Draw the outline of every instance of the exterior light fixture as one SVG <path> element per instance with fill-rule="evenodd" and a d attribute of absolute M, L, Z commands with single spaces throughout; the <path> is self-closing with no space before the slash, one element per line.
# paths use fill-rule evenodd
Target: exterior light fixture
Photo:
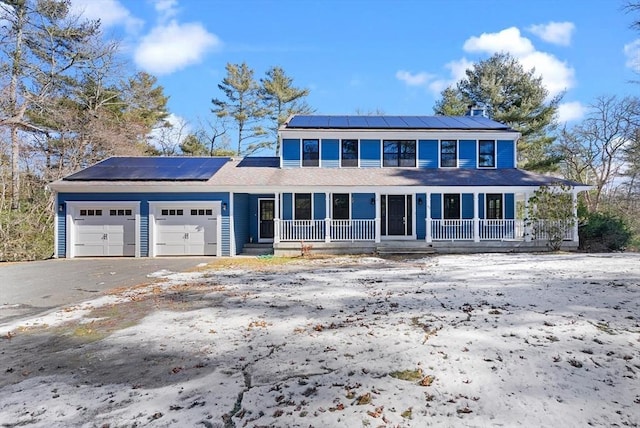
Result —
<path fill-rule="evenodd" d="M 423 201 L 422 197 L 419 197 L 418 200 L 418 205 L 423 205 Z"/>
<path fill-rule="evenodd" d="M 222 211 L 226 211 L 227 209 L 227 203 L 225 202 L 223 202 L 221 206 L 222 210 Z"/>
<path fill-rule="evenodd" d="M 372 197 L 370 201 L 370 203 L 371 205 L 375 205 L 375 197 Z"/>

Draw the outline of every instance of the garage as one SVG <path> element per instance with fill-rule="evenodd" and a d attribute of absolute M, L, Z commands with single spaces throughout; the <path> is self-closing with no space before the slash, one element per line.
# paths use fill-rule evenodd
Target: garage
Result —
<path fill-rule="evenodd" d="M 71 257 L 93 257 L 112 256 L 116 257 L 129 256 L 136 256 L 136 217 L 139 208 L 134 204 L 88 204 L 76 203 L 70 205 L 70 213 L 72 229 L 69 235 L 70 241 Z"/>
<path fill-rule="evenodd" d="M 152 215 L 150 221 L 152 225 L 153 252 L 152 256 L 214 256 L 218 254 L 218 232 L 220 210 L 221 202 L 166 202 L 166 203 L 152 203 Z"/>

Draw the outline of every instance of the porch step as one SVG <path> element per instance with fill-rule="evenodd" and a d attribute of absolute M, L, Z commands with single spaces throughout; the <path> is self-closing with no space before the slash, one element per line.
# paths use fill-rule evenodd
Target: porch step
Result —
<path fill-rule="evenodd" d="M 376 252 L 380 255 L 427 255 L 434 254 L 437 252 L 435 248 L 423 242 L 408 241 L 406 242 L 389 242 L 378 244 L 376 247 Z"/>
<path fill-rule="evenodd" d="M 253 256 L 268 255 L 273 254 L 273 244 L 269 243 L 248 243 L 244 245 L 241 255 L 246 256 Z"/>

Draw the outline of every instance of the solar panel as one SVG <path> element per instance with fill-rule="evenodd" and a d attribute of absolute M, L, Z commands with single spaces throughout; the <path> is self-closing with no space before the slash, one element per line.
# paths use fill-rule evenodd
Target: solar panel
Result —
<path fill-rule="evenodd" d="M 289 128 L 312 129 L 475 129 L 494 130 L 498 129 L 509 130 L 509 126 L 481 116 L 379 116 L 354 116 L 300 115 L 295 115 L 285 127 Z"/>
<path fill-rule="evenodd" d="M 192 181 L 205 181 L 211 178 L 230 158 L 223 157 L 199 158 L 193 157 L 112 157 L 69 176 L 63 179 L 70 181 Z"/>
<path fill-rule="evenodd" d="M 263 167 L 276 168 L 280 166 L 280 157 L 245 157 L 238 163 L 237 167 Z"/>

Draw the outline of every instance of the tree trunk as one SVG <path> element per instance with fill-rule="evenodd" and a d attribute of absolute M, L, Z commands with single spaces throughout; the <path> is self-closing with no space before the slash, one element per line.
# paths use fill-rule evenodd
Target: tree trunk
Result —
<path fill-rule="evenodd" d="M 23 119 L 18 115 L 24 116 L 24 112 L 20 114 L 22 110 L 18 108 L 18 90 L 19 78 L 21 70 L 23 34 L 23 30 L 26 14 L 26 5 L 23 3 L 14 5 L 16 12 L 16 35 L 15 50 L 13 53 L 11 78 L 9 90 L 9 110 L 11 115 L 14 120 L 11 126 L 11 174 L 12 178 L 11 185 L 11 209 L 16 211 L 19 207 L 19 198 L 20 194 L 19 177 L 19 162 L 20 148 L 18 130 L 19 124 Z"/>

